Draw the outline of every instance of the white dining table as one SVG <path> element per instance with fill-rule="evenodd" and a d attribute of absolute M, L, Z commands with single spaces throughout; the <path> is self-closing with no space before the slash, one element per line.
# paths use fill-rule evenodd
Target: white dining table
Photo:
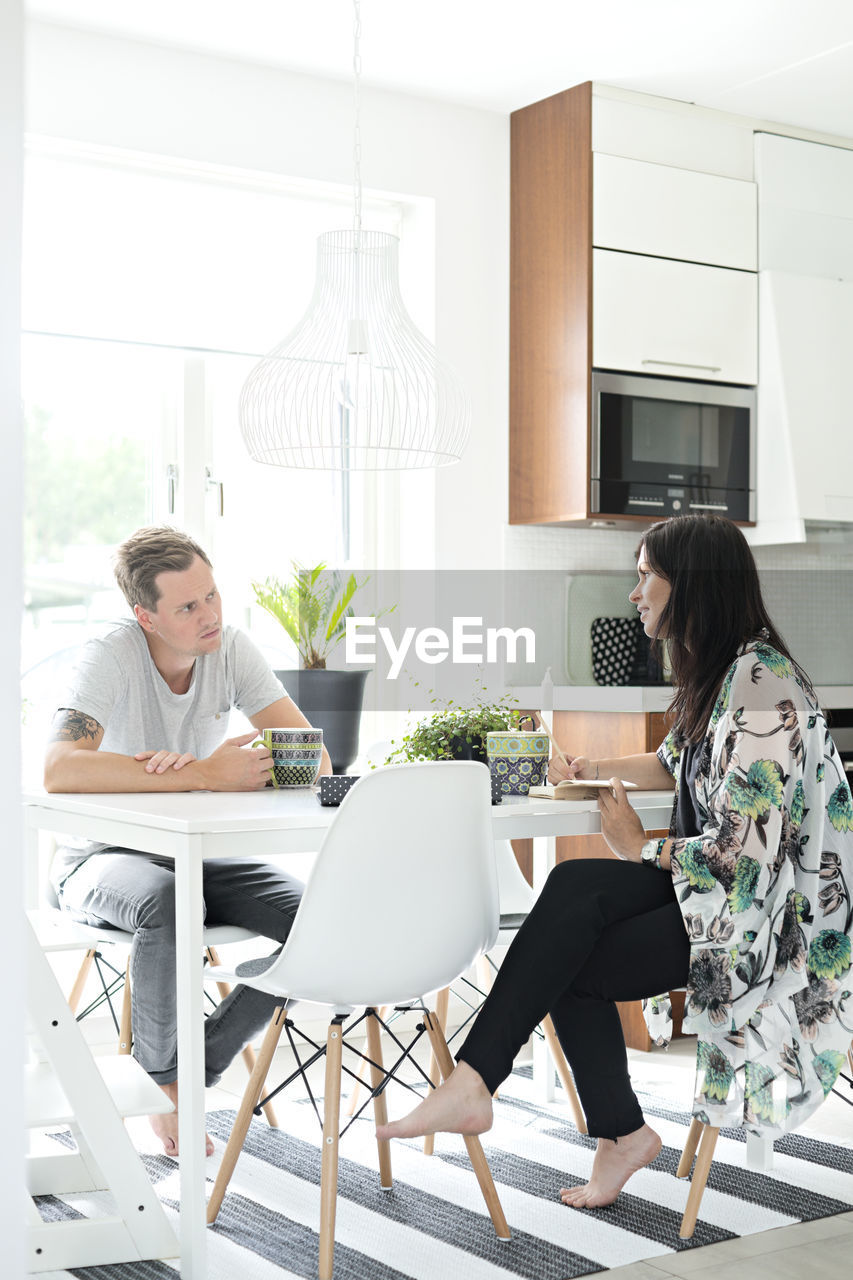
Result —
<path fill-rule="evenodd" d="M 206 1241 L 204 1127 L 203 967 L 197 962 L 202 950 L 202 859 L 223 856 L 269 857 L 317 851 L 339 809 L 321 806 L 317 794 L 308 788 L 247 793 L 117 794 L 48 794 L 41 789 L 24 792 L 29 907 L 39 905 L 39 831 L 71 835 L 174 858 L 176 875 L 178 1060 L 180 1171 L 180 1263 L 183 1280 L 203 1280 L 206 1276 Z M 597 802 L 573 803 L 513 798 L 491 808 L 495 838 L 534 839 L 534 884 L 539 888 L 555 858 L 554 842 L 557 836 L 593 834 L 601 831 Z M 647 831 L 668 826 L 673 792 L 636 792 L 629 796 Z"/>

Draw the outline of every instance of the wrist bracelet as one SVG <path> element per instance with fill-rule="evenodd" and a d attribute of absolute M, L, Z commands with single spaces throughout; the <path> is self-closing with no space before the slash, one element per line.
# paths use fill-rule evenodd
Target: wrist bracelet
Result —
<path fill-rule="evenodd" d="M 661 861 L 661 857 L 666 840 L 666 837 L 658 839 L 658 843 L 657 850 L 654 861 L 654 866 L 659 870 L 664 870 Z"/>

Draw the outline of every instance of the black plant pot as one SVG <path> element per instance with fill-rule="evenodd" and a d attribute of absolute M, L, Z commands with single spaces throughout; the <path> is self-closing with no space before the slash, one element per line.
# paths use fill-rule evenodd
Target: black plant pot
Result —
<path fill-rule="evenodd" d="M 323 730 L 324 745 L 329 753 L 335 774 L 343 774 L 358 755 L 359 728 L 365 682 L 370 670 L 304 669 L 276 670 L 287 692 L 313 726 Z"/>
<path fill-rule="evenodd" d="M 481 737 L 472 735 L 470 743 L 463 737 L 452 737 L 452 755 L 455 760 L 474 760 L 488 765 L 488 759 L 485 744 Z"/>

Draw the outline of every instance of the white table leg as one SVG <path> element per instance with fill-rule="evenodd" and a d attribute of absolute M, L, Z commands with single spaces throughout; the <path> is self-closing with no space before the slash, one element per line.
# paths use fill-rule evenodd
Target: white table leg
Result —
<path fill-rule="evenodd" d="M 533 1076 L 534 1096 L 538 1101 L 547 1102 L 553 1101 L 555 1097 L 555 1072 L 545 1040 L 534 1035 L 533 1042 Z M 538 837 L 533 839 L 533 871 L 532 876 L 534 892 L 540 893 L 548 875 L 556 864 L 556 837 Z"/>
<path fill-rule="evenodd" d="M 40 892 L 41 888 L 40 881 L 40 832 L 33 822 L 31 813 L 28 808 L 25 812 L 25 858 L 24 881 L 25 907 L 29 910 L 36 909 L 41 905 Z"/>
<path fill-rule="evenodd" d="M 532 881 L 534 892 L 539 895 L 550 872 L 556 864 L 556 837 L 540 837 L 533 838 L 533 858 Z"/>
<path fill-rule="evenodd" d="M 181 1280 L 206 1280 L 206 1267 L 204 1062 L 202 956 L 202 865 L 203 840 L 202 836 L 188 836 L 185 849 L 175 859 L 176 891 L 178 1083 L 179 1089 L 180 1213 Z"/>

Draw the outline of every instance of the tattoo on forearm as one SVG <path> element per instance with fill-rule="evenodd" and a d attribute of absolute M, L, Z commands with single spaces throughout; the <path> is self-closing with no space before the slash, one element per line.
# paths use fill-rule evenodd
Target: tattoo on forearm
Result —
<path fill-rule="evenodd" d="M 77 741 L 85 739 L 94 740 L 102 733 L 102 726 L 92 717 L 73 709 L 59 708 L 54 719 L 52 741 Z"/>

